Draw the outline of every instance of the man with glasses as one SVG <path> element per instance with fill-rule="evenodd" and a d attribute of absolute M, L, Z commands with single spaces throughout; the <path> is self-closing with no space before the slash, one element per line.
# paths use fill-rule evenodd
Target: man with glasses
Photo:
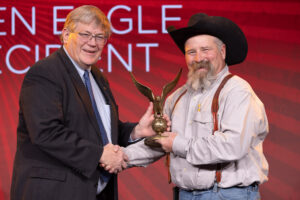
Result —
<path fill-rule="evenodd" d="M 121 122 L 118 117 L 118 109 L 106 79 L 97 67 L 93 66 L 99 59 L 103 49 L 110 35 L 110 24 L 107 18 L 96 6 L 81 6 L 70 12 L 67 17 L 62 32 L 61 39 L 63 46 L 58 50 L 48 57 L 39 61 L 29 70 L 24 79 L 20 95 L 20 102 L 19 123 L 17 131 L 17 151 L 15 157 L 11 190 L 11 200 L 56 200 L 60 199 L 67 200 L 74 200 L 117 199 L 117 176 L 114 174 L 126 167 L 125 157 L 118 145 L 126 146 L 129 140 L 134 140 L 141 137 L 150 136 L 155 134 L 151 127 L 151 123 L 153 119 L 152 110 L 153 105 L 151 103 L 145 114 L 141 119 L 138 124 Z M 106 172 L 101 166 L 110 170 Z"/>

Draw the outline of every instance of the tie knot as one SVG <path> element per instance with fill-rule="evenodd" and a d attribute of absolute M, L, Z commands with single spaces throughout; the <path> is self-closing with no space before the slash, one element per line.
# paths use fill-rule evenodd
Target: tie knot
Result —
<path fill-rule="evenodd" d="M 86 70 L 85 69 L 83 77 L 86 79 L 87 78 L 89 78 L 89 72 L 90 71 Z"/>

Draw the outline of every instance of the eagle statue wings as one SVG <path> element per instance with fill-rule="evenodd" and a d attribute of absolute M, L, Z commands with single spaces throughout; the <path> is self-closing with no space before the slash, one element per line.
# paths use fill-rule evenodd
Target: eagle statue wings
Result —
<path fill-rule="evenodd" d="M 150 88 L 144 85 L 143 85 L 137 81 L 131 72 L 130 73 L 132 80 L 139 91 L 145 96 L 149 99 L 149 101 L 153 102 L 154 107 L 153 108 L 155 117 L 162 116 L 163 114 L 163 108 L 165 99 L 167 95 L 176 85 L 179 80 L 180 77 L 182 72 L 182 67 L 176 76 L 171 82 L 164 85 L 161 96 L 155 96 Z"/>

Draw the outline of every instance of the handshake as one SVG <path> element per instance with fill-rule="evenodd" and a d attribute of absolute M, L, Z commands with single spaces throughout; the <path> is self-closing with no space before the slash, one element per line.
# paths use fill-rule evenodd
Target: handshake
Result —
<path fill-rule="evenodd" d="M 103 153 L 100 159 L 99 165 L 104 168 L 104 169 L 110 173 L 118 173 L 127 168 L 127 164 L 129 161 L 129 159 L 120 146 L 109 143 L 105 146 L 104 147 Z M 169 132 L 165 132 L 161 135 L 165 136 L 161 138 L 156 141 L 161 144 L 162 150 L 167 153 L 171 152 L 173 143 L 174 140 L 177 135 L 177 133 Z"/>
<path fill-rule="evenodd" d="M 118 173 L 125 169 L 129 160 L 126 154 L 125 154 L 120 146 L 109 143 L 109 144 L 105 145 L 103 151 L 102 155 L 98 164 L 110 173 Z M 156 134 L 152 128 L 152 121 L 154 120 L 154 116 L 152 113 L 153 108 L 153 104 L 151 101 L 146 113 L 142 117 L 139 122 L 137 126 L 136 126 L 131 134 L 131 139 L 135 140 L 136 139 L 155 135 Z M 165 136 L 156 141 L 161 144 L 162 148 L 165 152 L 172 152 L 172 147 L 173 141 L 177 134 L 170 132 L 165 132 L 161 135 Z M 171 122 L 168 116 L 164 115 L 163 117 L 167 120 L 167 131 L 170 131 Z"/>
<path fill-rule="evenodd" d="M 109 143 L 110 144 L 105 145 L 104 148 L 103 153 L 100 159 L 99 165 L 104 168 L 104 169 L 110 173 L 118 173 L 125 169 L 127 166 L 128 157 L 126 155 L 122 150 L 120 146 Z"/>

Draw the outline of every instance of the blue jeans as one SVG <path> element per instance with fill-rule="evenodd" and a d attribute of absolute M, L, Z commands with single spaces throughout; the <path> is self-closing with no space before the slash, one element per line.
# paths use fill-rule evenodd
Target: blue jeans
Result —
<path fill-rule="evenodd" d="M 213 188 L 206 190 L 201 190 L 189 191 L 181 189 L 179 191 L 179 200 L 260 200 L 260 196 L 257 184 L 245 187 L 234 187 L 228 188 L 222 189 L 224 188 L 218 188 L 217 183 L 215 183 L 213 187 Z"/>

